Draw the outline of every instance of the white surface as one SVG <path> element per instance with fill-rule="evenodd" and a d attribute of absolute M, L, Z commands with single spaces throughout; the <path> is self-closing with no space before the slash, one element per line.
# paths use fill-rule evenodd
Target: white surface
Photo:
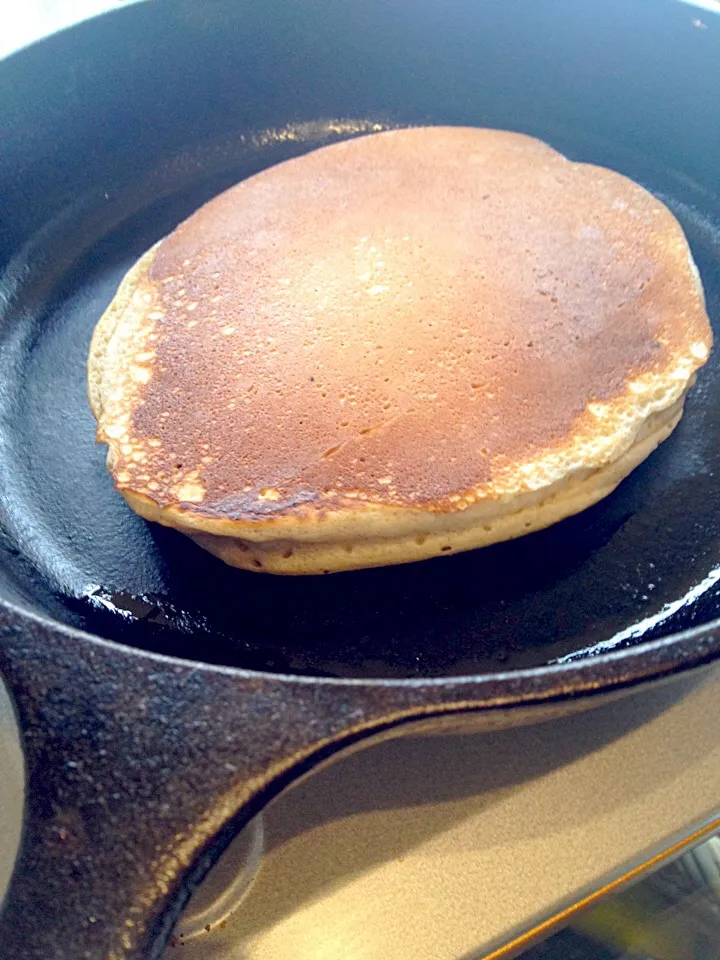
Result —
<path fill-rule="evenodd" d="M 46 35 L 105 11 L 127 5 L 138 0 L 23 0 L 19 3 L 11 3 L 11 0 L 5 0 L 7 8 L 2 17 L 2 26 L 0 30 L 0 58 L 5 55 Z"/>

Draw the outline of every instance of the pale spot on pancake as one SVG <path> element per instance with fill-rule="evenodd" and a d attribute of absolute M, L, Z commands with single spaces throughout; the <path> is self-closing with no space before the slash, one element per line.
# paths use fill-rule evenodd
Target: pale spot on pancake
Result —
<path fill-rule="evenodd" d="M 258 499 L 262 501 L 268 501 L 275 502 L 279 500 L 281 496 L 280 492 L 274 488 L 262 488 L 259 493 Z"/>
<path fill-rule="evenodd" d="M 131 376 L 134 381 L 138 383 L 147 384 L 151 380 L 152 374 L 150 368 L 143 366 L 133 366 L 131 369 Z"/>
<path fill-rule="evenodd" d="M 193 328 L 193 327 L 197 326 L 198 322 L 197 320 L 191 320 L 186 323 L 186 327 L 189 329 Z"/>
<path fill-rule="evenodd" d="M 375 296 L 383 294 L 389 291 L 390 288 L 386 285 L 374 285 L 366 291 L 369 296 Z"/>
<path fill-rule="evenodd" d="M 594 416 L 600 419 L 605 418 L 608 414 L 608 408 L 607 404 L 597 403 L 589 403 L 587 407 L 589 413 Z"/>
<path fill-rule="evenodd" d="M 278 283 L 283 286 L 289 286 L 291 282 L 291 278 L 283 277 L 278 279 Z"/>
<path fill-rule="evenodd" d="M 229 336 L 235 333 L 235 327 L 231 325 L 227 325 L 221 329 L 221 333 L 225 336 Z"/>
<path fill-rule="evenodd" d="M 165 315 L 162 311 L 154 311 L 147 314 L 148 319 L 153 320 L 162 320 Z"/>
<path fill-rule="evenodd" d="M 392 483 L 392 479 L 394 479 L 390 476 L 385 477 L 379 478 L 377 482 L 382 485 L 389 485 Z"/>
<path fill-rule="evenodd" d="M 222 300 L 222 295 L 218 294 L 210 298 L 210 303 L 216 303 Z"/>
<path fill-rule="evenodd" d="M 131 476 L 129 472 L 125 471 L 121 471 L 117 473 L 116 480 L 118 484 L 128 484 L 131 480 Z"/>
<path fill-rule="evenodd" d="M 695 359 L 704 360 L 709 356 L 709 349 L 705 343 L 699 341 L 692 343 L 690 350 Z"/>
<path fill-rule="evenodd" d="M 151 438 L 146 441 L 149 447 L 158 448 L 162 446 L 162 441 L 158 438 Z"/>
<path fill-rule="evenodd" d="M 140 364 L 146 363 L 152 360 L 155 355 L 155 351 L 144 351 L 135 355 L 135 361 Z"/>
<path fill-rule="evenodd" d="M 205 498 L 205 488 L 201 483 L 189 481 L 180 484 L 175 487 L 174 492 L 180 502 L 199 503 Z"/>
<path fill-rule="evenodd" d="M 198 304 L 198 303 L 194 301 L 189 303 L 186 308 L 188 312 L 192 312 L 197 308 Z"/>
<path fill-rule="evenodd" d="M 112 423 L 105 427 L 103 431 L 106 436 L 110 439 L 121 439 L 127 435 L 127 428 L 120 422 Z"/>

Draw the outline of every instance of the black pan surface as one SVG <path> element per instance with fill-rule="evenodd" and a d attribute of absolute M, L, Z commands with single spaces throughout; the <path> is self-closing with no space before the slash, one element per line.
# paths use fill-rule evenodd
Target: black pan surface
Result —
<path fill-rule="evenodd" d="M 0 479 L 5 567 L 20 594 L 57 619 L 122 642 L 198 660 L 276 672 L 350 677 L 412 677 L 466 675 L 532 666 L 657 638 L 714 619 L 720 612 L 720 356 L 717 349 L 701 374 L 677 432 L 606 501 L 545 531 L 481 551 L 407 566 L 316 578 L 267 578 L 227 568 L 177 533 L 144 523 L 126 507 L 107 475 L 85 394 L 85 363 L 91 331 L 124 274 L 138 256 L 206 199 L 247 175 L 333 138 L 367 130 L 377 118 L 331 126 L 321 123 L 242 137 L 172 163 L 118 196 L 101 193 L 45 228 L 25 252 L 30 283 L 15 264 L 18 287 L 1 332 Z M 720 320 L 720 205 L 717 198 L 686 179 L 626 151 L 550 128 L 544 138 L 572 158 L 603 163 L 634 177 L 667 203 L 683 223 L 701 273 L 713 322 Z"/>

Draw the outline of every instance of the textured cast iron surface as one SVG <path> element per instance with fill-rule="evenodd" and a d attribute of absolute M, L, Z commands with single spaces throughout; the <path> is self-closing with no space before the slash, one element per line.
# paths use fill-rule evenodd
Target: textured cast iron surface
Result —
<path fill-rule="evenodd" d="M 300 0 L 296 3 L 176 0 L 136 6 L 54 37 L 0 65 L 0 261 L 6 265 L 0 286 L 0 595 L 70 625 L 84 625 L 126 644 L 119 647 L 3 608 L 0 614 L 0 666 L 18 703 L 29 775 L 27 819 L 20 857 L 0 925 L 1 960 L 137 960 L 158 956 L 188 889 L 239 824 L 291 777 L 360 736 L 423 716 L 603 690 L 700 664 L 716 655 L 717 592 L 706 579 L 718 563 L 718 360 L 703 377 L 679 433 L 607 503 L 545 534 L 479 554 L 415 567 L 307 582 L 251 579 L 223 567 L 171 532 L 153 530 L 130 514 L 110 488 L 81 387 L 89 332 L 132 258 L 204 198 L 258 167 L 301 149 L 321 118 L 356 117 L 391 123 L 464 123 L 515 128 L 540 136 L 571 156 L 613 165 L 661 193 L 685 224 L 717 317 L 719 288 L 716 180 L 720 142 L 707 135 L 716 126 L 720 69 L 716 31 L 695 29 L 689 9 L 655 3 L 487 3 L 429 0 L 425 4 Z M 669 601 L 660 632 L 696 625 L 695 632 L 559 669 L 498 672 L 568 654 L 658 612 Z M 306 681 L 162 659 L 130 647 L 174 652 L 195 660 L 316 675 Z M 418 682 L 335 684 L 320 675 L 414 677 Z M 478 722 L 512 723 L 525 714 L 487 709 Z M 494 675 L 438 682 L 424 678 L 485 670 Z M 563 711 L 584 701 L 576 697 L 552 707 Z"/>

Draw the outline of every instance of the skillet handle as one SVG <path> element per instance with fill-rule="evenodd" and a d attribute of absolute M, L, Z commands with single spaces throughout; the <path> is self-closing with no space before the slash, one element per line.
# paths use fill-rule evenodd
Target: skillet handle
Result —
<path fill-rule="evenodd" d="M 24 742 L 27 776 L 24 837 L 0 921 L 0 959 L 8 960 L 146 960 L 161 956 L 175 921 L 193 889 L 235 833 L 285 783 L 332 752 L 385 726 L 389 727 L 428 710 L 421 689 L 408 688 L 407 705 L 398 710 L 398 694 L 386 689 L 249 675 L 146 655 L 0 608 L 0 668 L 16 701 Z"/>

